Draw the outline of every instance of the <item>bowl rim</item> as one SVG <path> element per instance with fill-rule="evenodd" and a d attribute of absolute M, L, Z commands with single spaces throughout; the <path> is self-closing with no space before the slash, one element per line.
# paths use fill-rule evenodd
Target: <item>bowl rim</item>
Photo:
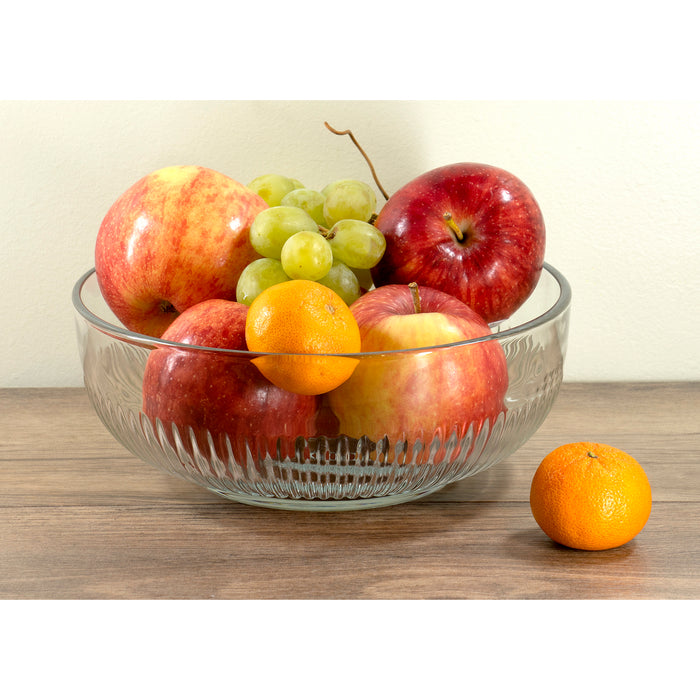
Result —
<path fill-rule="evenodd" d="M 301 353 L 270 353 L 193 345 L 146 335 L 113 324 L 98 316 L 85 305 L 81 295 L 84 285 L 97 272 L 94 267 L 83 274 L 75 283 L 72 292 L 72 302 L 75 309 L 82 318 L 100 331 L 116 339 L 149 348 L 162 347 L 191 351 L 201 351 L 254 358 L 266 356 L 286 356 L 297 355 Z M 543 267 L 554 279 L 559 286 L 559 295 L 554 304 L 541 314 L 516 326 L 475 338 L 443 344 L 406 349 L 351 353 L 325 353 L 318 356 L 360 358 L 370 356 L 419 352 L 424 352 L 435 349 L 455 347 L 508 338 L 544 325 L 562 315 L 571 304 L 572 293 L 570 284 L 561 272 L 545 261 Z M 497 326 L 499 322 L 495 322 L 492 326 Z"/>

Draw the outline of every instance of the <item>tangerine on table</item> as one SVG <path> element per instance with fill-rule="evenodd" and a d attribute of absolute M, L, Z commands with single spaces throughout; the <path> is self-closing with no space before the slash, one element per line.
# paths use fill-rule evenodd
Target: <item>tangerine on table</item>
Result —
<path fill-rule="evenodd" d="M 560 446 L 544 458 L 533 476 L 530 493 L 530 504 L 532 513 L 540 528 L 555 542 L 572 548 L 586 550 L 603 550 L 620 546 L 632 540 L 644 527 L 650 514 L 652 503 L 651 488 L 643 468 L 633 457 L 619 449 L 607 445 L 590 442 L 577 442 Z"/>
<path fill-rule="evenodd" d="M 324 393 L 337 387 L 351 375 L 360 360 L 336 355 L 358 353 L 361 347 L 359 327 L 348 306 L 337 293 L 321 284 L 307 280 L 290 280 L 269 287 L 255 298 L 248 309 L 245 334 L 248 349 L 253 352 L 284 354 L 256 357 L 253 362 L 267 379 L 282 388 L 298 394 L 315 395 Z"/>

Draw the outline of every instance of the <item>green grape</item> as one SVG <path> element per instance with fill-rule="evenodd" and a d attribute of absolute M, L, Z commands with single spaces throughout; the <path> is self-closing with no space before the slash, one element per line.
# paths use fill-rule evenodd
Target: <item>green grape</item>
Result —
<path fill-rule="evenodd" d="M 360 288 L 361 294 L 372 289 L 374 285 L 374 282 L 372 277 L 371 270 L 367 269 L 350 268 L 357 278 Z"/>
<path fill-rule="evenodd" d="M 321 191 L 325 198 L 324 211 L 324 217 L 330 226 L 343 219 L 354 219 L 367 222 L 375 212 L 376 206 L 376 197 L 371 187 L 362 181 L 350 179 L 344 179 L 329 184 Z"/>
<path fill-rule="evenodd" d="M 256 297 L 267 288 L 290 279 L 285 273 L 279 260 L 268 258 L 262 258 L 249 263 L 242 272 L 239 278 L 236 289 L 236 300 L 249 306 Z"/>
<path fill-rule="evenodd" d="M 246 186 L 255 192 L 264 199 L 268 206 L 278 206 L 281 202 L 282 198 L 289 192 L 301 186 L 299 181 L 282 175 L 272 174 L 266 174 L 255 178 Z"/>
<path fill-rule="evenodd" d="M 253 247 L 259 254 L 265 257 L 280 259 L 282 247 L 288 238 L 297 232 L 305 230 L 318 231 L 318 225 L 308 213 L 297 207 L 279 205 L 262 210 L 256 217 L 250 229 L 250 240 Z"/>
<path fill-rule="evenodd" d="M 286 274 L 293 279 L 302 279 L 315 281 L 327 275 L 333 265 L 333 255 L 330 245 L 318 231 L 309 230 L 295 233 L 285 242 L 281 254 L 281 264 Z"/>
<path fill-rule="evenodd" d="M 386 241 L 382 232 L 374 226 L 368 223 L 351 219 L 345 219 L 336 223 L 327 234 L 327 239 L 330 244 L 335 259 L 345 263 L 351 268 L 368 269 L 373 267 L 381 260 L 386 248 Z"/>
<path fill-rule="evenodd" d="M 334 261 L 330 271 L 327 275 L 318 280 L 319 283 L 335 291 L 343 300 L 348 306 L 360 297 L 361 293 L 360 285 L 357 277 L 353 271 L 346 265 L 339 261 Z"/>
<path fill-rule="evenodd" d="M 287 206 L 294 206 L 302 209 L 308 213 L 315 221 L 319 226 L 328 227 L 323 213 L 325 198 L 319 191 L 306 188 L 299 188 L 287 193 L 283 198 L 281 204 Z"/>

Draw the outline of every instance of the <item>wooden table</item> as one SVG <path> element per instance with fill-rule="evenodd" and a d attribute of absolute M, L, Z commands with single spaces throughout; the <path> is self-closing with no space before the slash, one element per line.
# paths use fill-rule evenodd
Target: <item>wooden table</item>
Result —
<path fill-rule="evenodd" d="M 98 421 L 83 389 L 0 389 L 0 599 L 695 599 L 700 597 L 700 383 L 638 384 L 565 384 L 548 419 L 529 443 L 501 464 L 416 502 L 381 509 L 333 514 L 279 511 L 239 505 L 143 464 L 118 444 Z M 610 443 L 631 453 L 644 465 L 652 485 L 654 505 L 647 526 L 635 540 L 618 549 L 599 552 L 575 551 L 556 545 L 542 533 L 529 512 L 529 482 L 539 462 L 554 446 L 583 439 Z"/>

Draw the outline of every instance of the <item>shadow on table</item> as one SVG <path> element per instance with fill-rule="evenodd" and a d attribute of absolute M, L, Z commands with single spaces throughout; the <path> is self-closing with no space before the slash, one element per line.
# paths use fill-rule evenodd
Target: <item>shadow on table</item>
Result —
<path fill-rule="evenodd" d="M 636 599 L 650 597 L 652 593 L 640 583 L 648 578 L 649 558 L 643 543 L 634 540 L 620 547 L 608 550 L 590 551 L 572 549 L 553 542 L 536 526 L 512 532 L 505 540 L 503 552 L 509 559 L 518 561 L 522 569 L 523 580 L 527 580 L 530 598 L 561 599 Z M 532 594 L 534 582 L 540 584 L 535 587 L 537 594 Z"/>

